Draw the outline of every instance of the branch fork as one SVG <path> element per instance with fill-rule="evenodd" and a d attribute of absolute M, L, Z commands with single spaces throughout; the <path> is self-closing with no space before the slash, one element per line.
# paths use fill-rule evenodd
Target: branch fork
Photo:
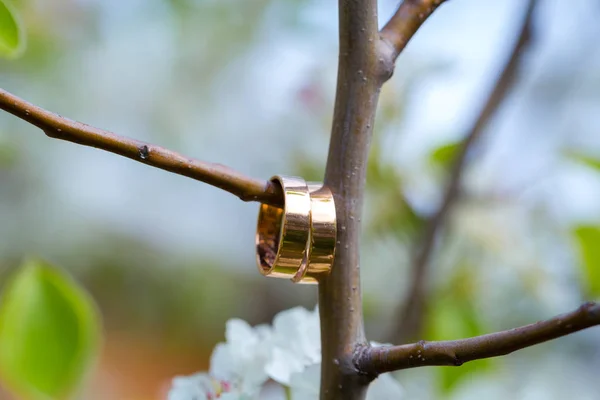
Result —
<path fill-rule="evenodd" d="M 322 353 L 321 400 L 363 400 L 370 382 L 380 373 L 416 367 L 440 365 L 458 366 L 473 360 L 499 356 L 600 324 L 600 306 L 595 303 L 587 303 L 570 313 L 516 329 L 460 340 L 432 342 L 421 341 L 397 346 L 370 347 L 365 337 L 360 288 L 359 253 L 359 234 L 368 155 L 379 93 L 382 86 L 392 75 L 395 61 L 416 32 L 445 0 L 404 0 L 388 23 L 379 32 L 377 24 L 377 0 L 339 0 L 340 51 L 337 88 L 332 131 L 324 182 L 331 190 L 335 203 L 337 219 L 337 249 L 331 273 L 320 281 L 319 289 Z M 223 165 L 196 160 L 158 146 L 128 138 L 59 116 L 0 89 L 0 108 L 38 127 L 50 137 L 105 150 L 157 168 L 204 182 L 234 194 L 244 201 L 256 201 L 278 207 L 283 205 L 282 188 L 270 182 L 251 178 Z M 422 303 L 425 271 L 437 232 L 457 194 L 467 152 L 506 93 L 517 65 L 518 55 L 529 37 L 531 15 L 535 0 L 530 0 L 519 37 L 508 63 L 466 141 L 454 168 L 442 206 L 430 223 L 415 270 L 418 275 L 413 282 L 413 298 Z M 410 323 L 411 317 L 406 312 L 401 320 L 401 326 Z M 411 313 L 423 309 L 409 304 Z"/>

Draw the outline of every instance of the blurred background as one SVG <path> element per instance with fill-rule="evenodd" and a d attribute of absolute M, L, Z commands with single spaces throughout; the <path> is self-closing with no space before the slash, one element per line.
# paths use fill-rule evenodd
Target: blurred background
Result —
<path fill-rule="evenodd" d="M 13 0 L 28 31 L 28 49 L 17 61 L 0 60 L 0 87 L 69 118 L 166 147 L 201 160 L 223 163 L 252 176 L 266 179 L 277 172 L 321 180 L 327 153 L 337 66 L 337 2 L 316 0 Z M 47 138 L 41 131 L 5 113 L 0 113 L 0 280 L 31 254 L 66 268 L 91 292 L 104 318 L 104 347 L 85 399 L 162 399 L 172 376 L 207 369 L 212 347 L 223 338 L 225 321 L 238 316 L 254 324 L 268 322 L 279 311 L 296 305 L 315 306 L 316 288 L 264 279 L 255 271 L 254 234 L 258 206 L 204 184 L 89 148 Z M 424 339 L 454 339 L 518 326 L 574 309 L 584 301 L 600 298 L 600 134 L 600 90 L 599 3 L 593 0 L 541 0 L 534 17 L 532 42 L 521 62 L 519 78 L 482 138 L 469 154 L 464 194 L 452 212 L 431 264 L 429 311 L 425 317 Z M 362 277 L 367 332 L 371 340 L 388 341 L 393 334 L 409 278 L 412 252 L 426 218 L 437 209 L 448 175 L 452 146 L 462 139 L 476 116 L 510 50 L 524 10 L 524 0 L 452 0 L 428 20 L 399 59 L 394 77 L 383 87 L 369 171 L 363 230 Z M 396 374 L 409 399 L 560 399 L 600 399 L 600 331 L 592 329 L 506 357 L 472 363 L 460 368 L 422 368 Z M 381 0 L 380 23 L 390 18 L 399 1 Z"/>

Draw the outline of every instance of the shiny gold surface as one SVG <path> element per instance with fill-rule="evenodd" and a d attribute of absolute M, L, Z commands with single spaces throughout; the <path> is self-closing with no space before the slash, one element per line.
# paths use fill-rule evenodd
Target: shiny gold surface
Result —
<path fill-rule="evenodd" d="M 282 186 L 284 196 L 284 205 L 283 209 L 264 204 L 260 205 L 256 236 L 257 262 L 260 273 L 266 276 L 291 279 L 295 276 L 298 270 L 306 261 L 307 243 L 309 242 L 310 226 L 311 201 L 306 183 L 302 178 L 281 176 L 274 176 L 271 181 Z"/>
<path fill-rule="evenodd" d="M 308 185 L 311 201 L 310 233 L 307 245 L 307 259 L 302 264 L 300 268 L 292 280 L 298 283 L 318 283 L 318 280 L 329 273 L 331 269 L 335 255 L 336 237 L 337 230 L 336 223 L 336 213 L 334 201 L 331 191 L 320 183 L 310 182 Z"/>
<path fill-rule="evenodd" d="M 336 213 L 334 201 L 331 191 L 320 183 L 311 182 L 308 186 L 302 178 L 281 176 L 275 176 L 270 180 L 275 184 L 280 185 L 284 194 L 284 209 L 261 203 L 259 211 L 256 238 L 257 264 L 261 274 L 272 277 L 289 279 L 297 283 L 316 283 L 330 272 L 334 260 L 336 241 Z"/>

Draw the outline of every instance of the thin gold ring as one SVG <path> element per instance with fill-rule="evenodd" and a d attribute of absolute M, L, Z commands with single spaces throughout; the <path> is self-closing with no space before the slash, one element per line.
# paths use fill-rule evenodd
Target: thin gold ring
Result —
<path fill-rule="evenodd" d="M 337 228 L 336 219 L 336 213 L 334 200 L 330 189 L 320 183 L 310 182 L 308 188 L 311 200 L 310 235 L 307 245 L 306 257 L 300 268 L 291 280 L 297 283 L 302 283 L 313 284 L 318 283 L 319 279 L 329 274 L 331 270 L 335 254 Z"/>
<path fill-rule="evenodd" d="M 283 176 L 273 176 L 271 182 L 280 185 L 284 194 L 284 209 L 265 204 L 261 204 L 259 212 L 256 237 L 255 239 L 258 269 L 262 275 L 280 278 L 293 278 L 302 264 L 306 263 L 310 230 L 311 200 L 306 183 L 303 178 Z"/>

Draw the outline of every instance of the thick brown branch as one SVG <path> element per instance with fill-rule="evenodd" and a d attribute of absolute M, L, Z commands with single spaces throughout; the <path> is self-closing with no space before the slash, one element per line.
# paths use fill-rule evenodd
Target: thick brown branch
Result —
<path fill-rule="evenodd" d="M 427 366 L 459 366 L 470 361 L 506 355 L 518 350 L 571 334 L 590 327 L 600 325 L 600 304 L 590 302 L 583 305 L 574 311 L 548 320 L 509 330 L 471 338 L 452 341 L 426 342 L 396 346 L 368 347 L 358 351 L 355 360 L 356 367 L 364 374 L 373 375 L 396 370 Z"/>
<path fill-rule="evenodd" d="M 364 398 L 369 380 L 357 374 L 352 362 L 354 347 L 366 343 L 363 325 L 362 306 L 360 290 L 359 247 L 360 224 L 365 185 L 367 163 L 376 107 L 381 84 L 377 49 L 378 37 L 376 0 L 339 0 L 340 51 L 336 97 L 331 138 L 324 182 L 333 191 L 337 215 L 337 242 L 335 259 L 331 274 L 319 283 L 319 303 L 322 347 L 321 400 L 359 400 Z"/>
<path fill-rule="evenodd" d="M 394 15 L 380 31 L 381 38 L 392 47 L 392 58 L 396 59 L 423 23 L 445 0 L 404 0 Z"/>
<path fill-rule="evenodd" d="M 530 38 L 531 24 L 535 0 L 531 0 L 528 5 L 518 32 L 517 38 L 506 63 L 502 70 L 493 89 L 473 125 L 467 134 L 451 170 L 450 177 L 440 206 L 437 211 L 427 222 L 412 268 L 412 274 L 408 294 L 402 308 L 401 315 L 396 328 L 396 340 L 402 343 L 414 339 L 420 332 L 422 319 L 425 310 L 426 292 L 425 285 L 427 278 L 429 261 L 433 253 L 436 238 L 446 218 L 460 193 L 460 186 L 467 162 L 467 155 L 471 149 L 485 130 L 491 118 L 510 90 L 517 74 L 521 56 Z"/>
<path fill-rule="evenodd" d="M 145 164 L 204 182 L 234 194 L 244 201 L 258 201 L 275 205 L 279 205 L 283 202 L 280 191 L 276 186 L 264 181 L 251 178 L 223 165 L 199 161 L 184 156 L 164 148 L 125 137 L 78 122 L 65 118 L 34 105 L 0 88 L 0 108 L 23 120 L 28 122 L 43 130 L 47 136 L 97 148 L 123 156 Z"/>

